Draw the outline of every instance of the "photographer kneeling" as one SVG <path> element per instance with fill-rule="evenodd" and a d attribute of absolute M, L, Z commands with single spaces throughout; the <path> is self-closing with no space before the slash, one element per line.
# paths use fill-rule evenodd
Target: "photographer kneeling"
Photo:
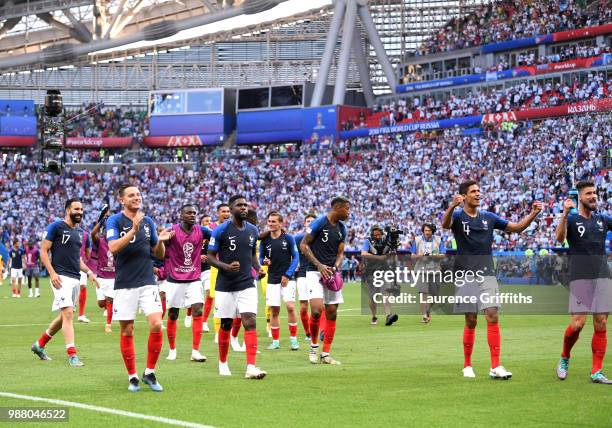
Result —
<path fill-rule="evenodd" d="M 371 324 L 376 325 L 378 320 L 377 316 L 377 304 L 374 299 L 374 295 L 378 293 L 389 296 L 394 288 L 392 284 L 386 284 L 381 287 L 374 287 L 374 272 L 379 271 L 384 271 L 390 269 L 389 260 L 394 258 L 396 253 L 395 250 L 390 249 L 387 242 L 383 237 L 383 231 L 381 227 L 377 226 L 373 226 L 370 230 L 370 237 L 365 240 L 361 253 L 364 263 L 363 281 L 367 284 L 369 295 L 369 305 L 372 315 Z M 385 299 L 383 303 L 384 310 L 386 317 L 385 325 L 389 326 L 398 320 L 398 315 L 391 313 L 390 303 Z"/>

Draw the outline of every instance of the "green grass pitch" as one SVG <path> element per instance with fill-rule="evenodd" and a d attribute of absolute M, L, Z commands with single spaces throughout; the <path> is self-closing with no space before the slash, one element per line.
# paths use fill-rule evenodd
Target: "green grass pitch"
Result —
<path fill-rule="evenodd" d="M 562 335 L 568 320 L 568 315 L 509 315 L 501 317 L 502 345 L 502 363 L 515 375 L 510 381 L 493 381 L 488 378 L 489 359 L 484 318 L 478 327 L 473 358 L 477 379 L 465 379 L 461 376 L 463 319 L 459 316 L 435 316 L 429 325 L 420 324 L 418 315 L 401 315 L 398 323 L 391 327 L 369 325 L 369 317 L 361 315 L 359 285 L 347 284 L 332 352 L 334 357 L 342 362 L 341 366 L 311 365 L 307 358 L 307 344 L 302 340 L 299 352 L 289 351 L 286 318 L 281 321 L 281 350 L 267 351 L 268 340 L 262 315 L 258 319 L 260 353 L 258 363 L 269 375 L 262 381 L 244 380 L 245 355 L 230 352 L 229 363 L 233 373 L 232 378 L 220 378 L 217 373 L 217 352 L 212 333 L 204 334 L 201 351 L 210 359 L 202 364 L 190 362 L 191 331 L 183 326 L 181 313 L 177 337 L 178 359 L 173 362 L 165 361 L 168 349 L 166 341 L 157 368 L 158 379 L 165 389 L 164 393 L 154 394 L 145 385 L 137 395 L 127 392 L 127 378 L 119 350 L 118 325 L 114 325 L 112 334 L 104 335 L 102 311 L 96 307 L 94 289 L 89 287 L 87 312 L 92 324 L 76 324 L 76 345 L 86 367 L 74 369 L 67 365 L 61 333 L 46 346 L 53 361 L 42 362 L 30 352 L 30 346 L 51 319 L 51 293 L 47 280 L 41 281 L 42 298 L 27 299 L 27 290 L 20 300 L 10 298 L 10 287 L 5 279 L 0 289 L 0 391 L 77 402 L 218 427 L 359 426 L 503 426 L 612 427 L 612 388 L 589 382 L 592 326 L 586 328 L 574 349 L 568 379 L 562 383 L 556 379 L 554 369 L 560 353 Z M 60 426 L 107 427 L 150 427 L 153 422 L 79 409 L 70 409 L 70 421 Z M 146 356 L 147 328 L 140 318 L 135 334 L 138 371 L 143 372 Z M 50 405 L 0 397 L 0 407 L 33 407 Z M 22 423 L 16 426 L 51 426 L 46 424 Z"/>

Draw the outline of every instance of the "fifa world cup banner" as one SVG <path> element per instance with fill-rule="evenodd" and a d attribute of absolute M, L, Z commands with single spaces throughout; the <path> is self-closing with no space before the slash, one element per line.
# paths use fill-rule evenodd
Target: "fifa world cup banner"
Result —
<path fill-rule="evenodd" d="M 224 136 L 222 135 L 194 135 L 172 136 L 145 137 L 143 141 L 143 145 L 150 147 L 196 147 L 200 146 L 221 144 L 224 140 Z"/>
<path fill-rule="evenodd" d="M 38 137 L 30 136 L 0 136 L 0 147 L 30 147 L 35 145 Z"/>
<path fill-rule="evenodd" d="M 70 148 L 84 149 L 95 148 L 128 148 L 132 145 L 133 137 L 103 137 L 99 138 L 77 137 L 68 137 L 66 140 L 66 146 Z"/>
<path fill-rule="evenodd" d="M 612 98 L 607 98 L 603 99 L 594 100 L 573 104 L 568 104 L 560 106 L 536 109 L 530 109 L 513 112 L 517 120 L 522 120 L 573 115 L 608 111 L 612 110 Z"/>
<path fill-rule="evenodd" d="M 303 143 L 319 146 L 326 146 L 334 143 L 338 136 L 338 106 L 333 105 L 321 107 L 308 108 L 302 109 Z"/>

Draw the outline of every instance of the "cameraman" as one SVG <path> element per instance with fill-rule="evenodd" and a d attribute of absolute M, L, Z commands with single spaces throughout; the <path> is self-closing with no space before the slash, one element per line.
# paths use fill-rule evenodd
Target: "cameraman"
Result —
<path fill-rule="evenodd" d="M 422 236 L 416 236 L 411 249 L 412 254 L 411 256 L 415 263 L 414 270 L 422 272 L 416 285 L 418 292 L 422 295 L 420 301 L 424 302 L 429 294 L 438 295 L 439 284 L 436 280 L 436 272 L 441 272 L 440 263 L 446 253 L 445 246 L 440 236 L 434 236 L 436 229 L 435 223 L 426 223 L 421 226 Z M 430 305 L 427 303 L 420 303 L 422 315 L 421 323 L 429 323 L 431 319 Z"/>
<path fill-rule="evenodd" d="M 364 263 L 364 268 L 363 281 L 367 284 L 369 295 L 369 306 L 372 314 L 371 325 L 376 325 L 378 320 L 377 315 L 377 304 L 374 300 L 374 296 L 377 292 L 388 296 L 390 286 L 386 285 L 380 288 L 374 287 L 373 281 L 374 271 L 383 271 L 389 269 L 388 259 L 394 257 L 396 253 L 390 250 L 385 239 L 383 239 L 383 229 L 379 226 L 373 226 L 370 230 L 370 237 L 365 240 L 361 253 Z M 390 305 L 386 299 L 383 303 L 386 320 L 385 325 L 389 326 L 398 320 L 398 314 L 391 314 Z"/>

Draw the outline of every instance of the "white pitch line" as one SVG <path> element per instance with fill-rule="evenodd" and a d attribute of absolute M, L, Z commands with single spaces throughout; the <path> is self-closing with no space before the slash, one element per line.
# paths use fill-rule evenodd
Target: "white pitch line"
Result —
<path fill-rule="evenodd" d="M 5 392 L 0 392 L 0 396 L 17 399 L 40 402 L 44 402 L 56 405 L 83 409 L 95 412 L 111 414 L 121 416 L 167 424 L 169 425 L 194 428 L 214 428 L 211 426 L 205 425 L 163 417 L 154 416 L 132 412 L 97 406 L 80 403 L 54 399 L 17 394 Z"/>

